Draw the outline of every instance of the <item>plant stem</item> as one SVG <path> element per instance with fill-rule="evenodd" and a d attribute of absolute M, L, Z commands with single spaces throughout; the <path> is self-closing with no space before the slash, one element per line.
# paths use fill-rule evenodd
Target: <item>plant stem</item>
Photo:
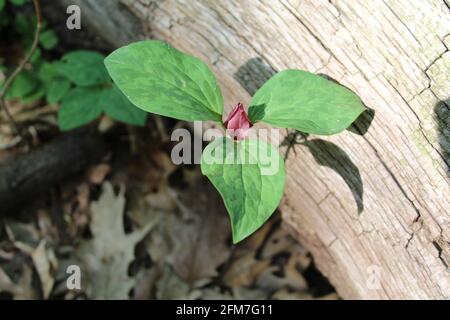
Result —
<path fill-rule="evenodd" d="M 17 67 L 9 76 L 6 80 L 3 87 L 0 92 L 0 104 L 1 108 L 5 111 L 6 116 L 12 127 L 14 131 L 14 133 L 22 138 L 22 140 L 26 141 L 21 134 L 15 121 L 9 110 L 7 105 L 5 96 L 12 83 L 19 73 L 20 73 L 31 58 L 35 51 L 39 42 L 40 33 L 42 26 L 42 18 L 40 9 L 39 0 L 33 0 L 33 3 L 37 19 L 36 30 L 34 36 L 33 42 L 30 50 Z"/>

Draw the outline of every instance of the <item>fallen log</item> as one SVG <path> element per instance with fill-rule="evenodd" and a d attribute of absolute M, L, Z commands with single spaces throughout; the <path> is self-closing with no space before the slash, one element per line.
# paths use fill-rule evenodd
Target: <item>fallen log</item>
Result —
<path fill-rule="evenodd" d="M 287 161 L 287 186 L 281 210 L 285 225 L 299 241 L 311 251 L 318 267 L 329 279 L 343 298 L 381 299 L 396 298 L 450 299 L 450 203 L 449 136 L 450 12 L 444 0 L 412 1 L 314 1 L 310 0 L 268 1 L 192 1 L 172 0 L 160 1 L 126 0 L 102 1 L 102 9 L 93 15 L 96 0 L 58 1 L 67 4 L 76 3 L 80 5 L 85 25 L 95 25 L 107 20 L 118 22 L 100 34 L 116 47 L 123 44 L 123 36 L 133 28 L 121 18 L 126 6 L 144 26 L 139 35 L 166 40 L 179 49 L 200 57 L 211 66 L 221 84 L 227 109 L 238 101 L 248 103 L 253 92 L 276 70 L 295 68 L 326 74 L 358 93 L 376 115 L 366 135 L 356 135 L 349 131 L 333 137 L 310 137 L 293 146 Z"/>
<path fill-rule="evenodd" d="M 104 137 L 94 133 L 86 128 L 83 128 L 63 135 L 48 143 L 26 154 L 19 156 L 16 158 L 0 164 L 0 215 L 14 214 L 15 210 L 29 203 L 49 190 L 58 183 L 65 179 L 75 175 L 83 170 L 90 164 L 100 160 L 106 153 L 108 149 L 108 145 L 105 141 Z"/>

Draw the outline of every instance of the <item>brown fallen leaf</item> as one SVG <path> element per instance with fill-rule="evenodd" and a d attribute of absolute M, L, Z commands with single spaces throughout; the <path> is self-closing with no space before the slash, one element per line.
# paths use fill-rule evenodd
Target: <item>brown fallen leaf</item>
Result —
<path fill-rule="evenodd" d="M 233 261 L 228 269 L 225 273 L 222 280 L 224 284 L 231 288 L 238 287 L 246 287 L 254 284 L 261 274 L 263 272 L 268 268 L 271 262 L 270 260 L 259 260 L 255 259 L 255 252 L 241 252 L 234 257 Z"/>
<path fill-rule="evenodd" d="M 8 275 L 0 268 L 0 292 L 8 292 L 12 294 L 14 300 L 34 300 L 39 298 L 37 291 L 33 288 L 32 281 L 32 275 L 33 271 L 26 263 L 22 267 L 22 271 L 21 276 L 18 282 L 14 283 Z"/>
<path fill-rule="evenodd" d="M 274 257 L 274 256 L 283 252 L 288 252 L 293 246 L 297 244 L 297 243 L 282 227 L 278 227 L 270 236 L 267 240 L 261 252 L 261 258 L 266 259 Z"/>
<path fill-rule="evenodd" d="M 233 298 L 232 294 L 226 291 L 222 292 L 220 288 L 216 286 L 217 287 L 207 288 L 202 290 L 201 299 L 204 300 L 233 300 Z"/>
<path fill-rule="evenodd" d="M 44 299 L 48 299 L 52 290 L 55 281 L 54 278 L 54 274 L 57 269 L 57 262 L 56 257 L 52 249 L 47 248 L 45 240 L 42 240 L 39 244 L 37 248 L 32 252 L 31 256 L 37 272 L 39 276 L 42 288 L 43 294 Z"/>
<path fill-rule="evenodd" d="M 230 248 L 227 243 L 230 236 L 230 228 L 227 215 L 223 208 L 223 205 L 216 193 L 203 178 L 197 183 L 196 187 L 191 188 L 183 192 L 178 192 L 174 197 L 180 213 L 170 226 L 169 232 L 174 246 L 172 251 L 167 260 L 174 268 L 180 277 L 186 281 L 189 285 L 194 285 L 199 281 L 204 281 L 217 275 L 217 268 L 228 259 L 230 252 Z"/>
<path fill-rule="evenodd" d="M 46 241 L 42 239 L 36 248 L 34 248 L 25 242 L 17 241 L 14 242 L 14 246 L 20 250 L 27 255 L 31 257 L 39 277 L 42 289 L 44 299 L 48 299 L 54 283 L 54 275 L 56 272 L 58 265 L 56 257 L 52 249 L 46 245 Z"/>
<path fill-rule="evenodd" d="M 6 292 L 15 293 L 17 287 L 16 285 L 6 273 L 3 269 L 0 268 L 0 292 Z"/>
<path fill-rule="evenodd" d="M 2 259 L 6 261 L 8 261 L 12 259 L 13 259 L 14 255 L 14 253 L 13 252 L 5 251 L 1 249 L 0 250 L 0 259 Z"/>
<path fill-rule="evenodd" d="M 173 162 L 168 154 L 164 152 L 160 151 L 158 152 L 152 152 L 151 157 L 154 163 L 157 163 L 158 167 L 161 172 L 163 172 L 163 176 L 166 178 L 178 168 Z"/>
<path fill-rule="evenodd" d="M 38 245 L 40 237 L 39 231 L 37 229 L 33 224 L 28 224 L 19 222 L 11 221 L 6 221 L 5 226 L 6 232 L 10 241 L 14 244 L 18 242 L 26 244 L 32 248 L 36 247 Z"/>
<path fill-rule="evenodd" d="M 154 298 L 154 293 L 156 290 L 156 282 L 161 275 L 158 267 L 154 266 L 153 268 L 140 270 L 136 276 L 136 284 L 133 291 L 133 299 L 138 300 L 146 300 Z"/>
<path fill-rule="evenodd" d="M 156 287 L 157 287 L 156 298 L 159 299 L 166 299 L 170 300 L 175 299 L 198 299 L 201 295 L 201 290 L 191 290 L 191 287 L 179 277 L 176 273 L 169 265 L 164 265 L 163 272 L 161 277 L 158 281 Z"/>
<path fill-rule="evenodd" d="M 67 214 L 68 226 L 69 232 L 74 238 L 77 234 L 81 234 L 87 229 L 89 222 L 89 215 L 88 208 L 89 210 L 90 192 L 90 188 L 89 183 L 85 182 L 80 184 L 76 187 L 76 195 L 71 197 L 71 201 L 68 201 L 65 205 L 65 212 L 71 212 L 71 214 Z M 72 210 L 73 207 L 76 210 Z"/>
<path fill-rule="evenodd" d="M 233 299 L 240 300 L 264 300 L 268 299 L 269 293 L 267 291 L 255 288 L 249 289 L 251 288 L 246 288 L 238 287 L 236 288 L 232 288 L 233 295 Z"/>
<path fill-rule="evenodd" d="M 291 291 L 287 288 L 283 288 L 278 291 L 271 296 L 271 299 L 278 300 L 310 300 L 314 299 L 313 295 L 309 293 L 305 292 L 295 291 Z"/>
<path fill-rule="evenodd" d="M 255 252 L 260 249 L 265 242 L 267 237 L 274 226 L 277 222 L 278 218 L 277 217 L 273 217 L 263 224 L 257 231 L 247 238 L 243 240 L 243 241 L 236 245 L 236 249 L 240 251 L 246 250 Z"/>
<path fill-rule="evenodd" d="M 109 182 L 105 182 L 102 189 L 102 193 L 98 201 L 91 203 L 92 220 L 90 225 L 93 237 L 91 240 L 84 241 L 78 249 L 76 255 L 82 263 L 85 268 L 81 270 L 86 276 L 86 291 L 89 297 L 95 299 L 125 299 L 129 298 L 129 293 L 136 280 L 128 275 L 128 269 L 129 265 L 134 258 L 134 247 L 148 232 L 153 226 L 153 224 L 148 224 L 142 229 L 129 234 L 125 234 L 123 223 L 124 206 L 125 206 L 124 188 L 121 189 L 118 195 L 115 194 L 112 186 Z"/>
<path fill-rule="evenodd" d="M 46 210 L 42 210 L 42 209 L 37 211 L 37 224 L 39 228 L 40 234 L 41 237 L 47 239 L 57 239 L 58 237 L 58 231 L 56 227 L 52 222 L 49 212 Z"/>
<path fill-rule="evenodd" d="M 130 216 L 136 226 L 140 227 L 150 223 L 155 223 L 155 227 L 149 233 L 145 238 L 144 243 L 152 260 L 162 265 L 172 249 L 172 245 L 170 237 L 168 233 L 169 227 L 175 217 L 176 205 L 171 193 L 166 185 L 162 184 L 157 191 L 149 194 L 141 193 L 135 193 L 131 195 L 133 198 L 130 205 Z"/>
<path fill-rule="evenodd" d="M 88 171 L 88 178 L 89 182 L 95 185 L 100 185 L 105 179 L 108 174 L 111 170 L 111 166 L 108 164 L 103 163 L 91 167 Z"/>
<path fill-rule="evenodd" d="M 77 191 L 77 197 L 76 197 L 78 205 L 78 211 L 83 211 L 87 210 L 89 205 L 90 189 L 88 183 L 83 183 L 76 187 Z"/>
<path fill-rule="evenodd" d="M 296 291 L 304 291 L 308 289 L 308 285 L 301 273 L 287 265 L 284 268 L 284 275 L 281 276 L 276 273 L 279 273 L 279 268 L 275 266 L 271 266 L 262 272 L 256 283 L 258 287 L 273 292 L 281 289 L 282 288 L 289 288 Z"/>

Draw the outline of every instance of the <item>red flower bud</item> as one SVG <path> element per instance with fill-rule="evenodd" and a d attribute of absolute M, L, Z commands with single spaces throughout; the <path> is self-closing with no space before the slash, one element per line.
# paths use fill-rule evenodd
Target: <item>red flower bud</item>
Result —
<path fill-rule="evenodd" d="M 229 115 L 228 115 L 227 119 L 224 123 L 225 127 L 228 131 L 234 138 L 236 140 L 243 140 L 248 134 L 249 129 L 253 126 L 248 117 L 243 105 L 239 102 L 233 109 Z"/>

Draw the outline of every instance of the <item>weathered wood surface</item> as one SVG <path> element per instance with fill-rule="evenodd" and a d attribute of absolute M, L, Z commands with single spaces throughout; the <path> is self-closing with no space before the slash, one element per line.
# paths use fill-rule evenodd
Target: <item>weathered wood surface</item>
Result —
<path fill-rule="evenodd" d="M 310 137 L 306 143 L 295 145 L 287 160 L 287 186 L 281 209 L 286 227 L 311 251 L 320 270 L 327 276 L 343 298 L 445 298 L 450 299 L 450 183 L 449 160 L 450 110 L 450 14 L 449 5 L 442 0 L 396 0 L 364 1 L 360 0 L 212 1 L 176 1 L 121 0 L 122 4 L 130 9 L 143 24 L 142 35 L 166 40 L 179 49 L 200 57 L 212 67 L 222 86 L 227 109 L 238 101 L 248 103 L 252 92 L 275 70 L 298 68 L 328 75 L 357 92 L 368 107 L 376 111 L 373 121 L 366 135 L 358 135 L 348 131 L 332 137 Z M 116 45 L 122 44 L 120 33 L 126 33 L 129 26 L 125 23 L 104 30 L 104 36 Z M 102 1 L 105 19 L 120 15 L 115 8 L 117 1 Z M 79 0 L 83 12 L 84 4 L 98 1 Z"/>

